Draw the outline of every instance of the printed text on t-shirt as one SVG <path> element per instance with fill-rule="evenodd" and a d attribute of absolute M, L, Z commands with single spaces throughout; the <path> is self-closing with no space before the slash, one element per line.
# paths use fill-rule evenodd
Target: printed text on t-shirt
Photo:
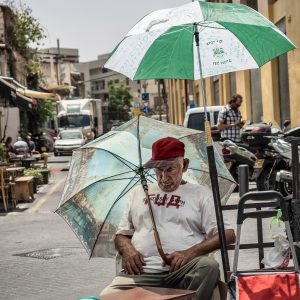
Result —
<path fill-rule="evenodd" d="M 185 201 L 181 200 L 181 197 L 177 195 L 171 195 L 171 196 L 167 194 L 162 195 L 160 194 L 149 194 L 149 198 L 152 204 L 159 206 L 163 206 L 167 208 L 168 208 L 173 206 L 177 208 L 177 209 L 184 206 L 185 205 Z M 144 198 L 144 203 L 147 204 L 148 204 L 148 202 L 146 198 Z"/>

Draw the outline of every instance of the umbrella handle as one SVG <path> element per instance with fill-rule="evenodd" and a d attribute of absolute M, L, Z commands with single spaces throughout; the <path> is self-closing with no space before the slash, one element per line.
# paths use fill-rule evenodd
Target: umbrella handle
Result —
<path fill-rule="evenodd" d="M 159 254 L 163 260 L 167 265 L 170 265 L 170 262 L 162 247 L 158 231 L 157 230 L 155 221 L 152 208 L 148 191 L 148 187 L 146 183 L 146 186 L 144 181 L 143 184 L 143 186 L 147 201 L 151 219 L 153 228 L 155 242 L 156 244 L 157 250 Z"/>
<path fill-rule="evenodd" d="M 160 239 L 159 234 L 156 228 L 152 228 L 154 229 L 154 236 L 158 252 L 159 252 L 159 254 L 163 260 L 167 265 L 170 265 L 170 261 L 167 257 L 163 250 Z"/>
<path fill-rule="evenodd" d="M 160 237 L 157 229 L 156 224 L 154 217 L 152 208 L 149 196 L 148 191 L 149 190 L 145 189 L 146 198 L 148 203 L 148 206 L 152 223 L 154 234 L 154 236 L 158 252 L 161 257 L 166 264 L 170 265 L 170 263 L 165 253 L 164 253 L 160 239 Z"/>
<path fill-rule="evenodd" d="M 159 234 L 157 229 L 153 212 L 149 195 L 148 191 L 148 187 L 147 182 L 143 173 L 141 173 L 141 180 L 142 184 L 146 197 L 150 214 L 151 219 L 154 233 L 154 236 L 157 248 L 159 254 L 163 260 L 167 265 L 170 265 L 170 261 L 167 257 L 163 250 Z"/>

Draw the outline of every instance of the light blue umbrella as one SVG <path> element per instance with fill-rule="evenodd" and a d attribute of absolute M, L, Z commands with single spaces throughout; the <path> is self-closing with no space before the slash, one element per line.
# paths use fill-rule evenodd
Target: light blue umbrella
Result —
<path fill-rule="evenodd" d="M 59 207 L 56 212 L 63 217 L 73 230 L 84 246 L 90 257 L 98 256 L 107 257 L 113 257 L 115 253 L 113 238 L 125 207 L 129 190 L 142 183 L 140 178 L 144 176 L 148 183 L 157 181 L 153 170 L 143 168 L 143 164 L 151 158 L 151 148 L 153 143 L 159 139 L 168 136 L 176 138 L 185 143 L 185 155 L 190 161 L 189 168 L 183 177 L 187 182 L 211 186 L 204 133 L 198 131 L 140 116 L 132 120 L 75 151 L 74 150 L 69 172 Z M 225 203 L 235 186 L 235 182 L 226 168 L 217 151 L 215 155 L 222 202 Z"/>

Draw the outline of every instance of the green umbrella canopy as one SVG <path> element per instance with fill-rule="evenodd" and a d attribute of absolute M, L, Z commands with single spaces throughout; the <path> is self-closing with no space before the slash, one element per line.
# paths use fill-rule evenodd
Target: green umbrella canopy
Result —
<path fill-rule="evenodd" d="M 163 78 L 170 79 L 198 79 L 225 73 L 260 67 L 272 59 L 295 48 L 294 44 L 272 23 L 256 11 L 247 6 L 238 4 L 212 3 L 197 1 L 174 8 L 155 11 L 142 18 L 128 33 L 115 49 L 106 63 L 105 67 L 125 75 L 134 80 Z M 197 24 L 199 28 L 201 72 L 199 70 L 199 61 L 194 40 L 194 24 Z"/>

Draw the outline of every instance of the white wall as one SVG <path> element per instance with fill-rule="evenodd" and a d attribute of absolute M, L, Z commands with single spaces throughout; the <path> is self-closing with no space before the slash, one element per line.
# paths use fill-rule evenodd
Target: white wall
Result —
<path fill-rule="evenodd" d="M 12 137 L 12 143 L 16 142 L 17 138 L 19 135 L 18 133 L 20 129 L 20 121 L 19 108 L 15 107 L 8 107 L 10 108 L 5 107 L 1 107 L 1 135 L 3 135 L 5 126 L 6 126 L 5 136 L 5 140 L 8 136 Z"/>

